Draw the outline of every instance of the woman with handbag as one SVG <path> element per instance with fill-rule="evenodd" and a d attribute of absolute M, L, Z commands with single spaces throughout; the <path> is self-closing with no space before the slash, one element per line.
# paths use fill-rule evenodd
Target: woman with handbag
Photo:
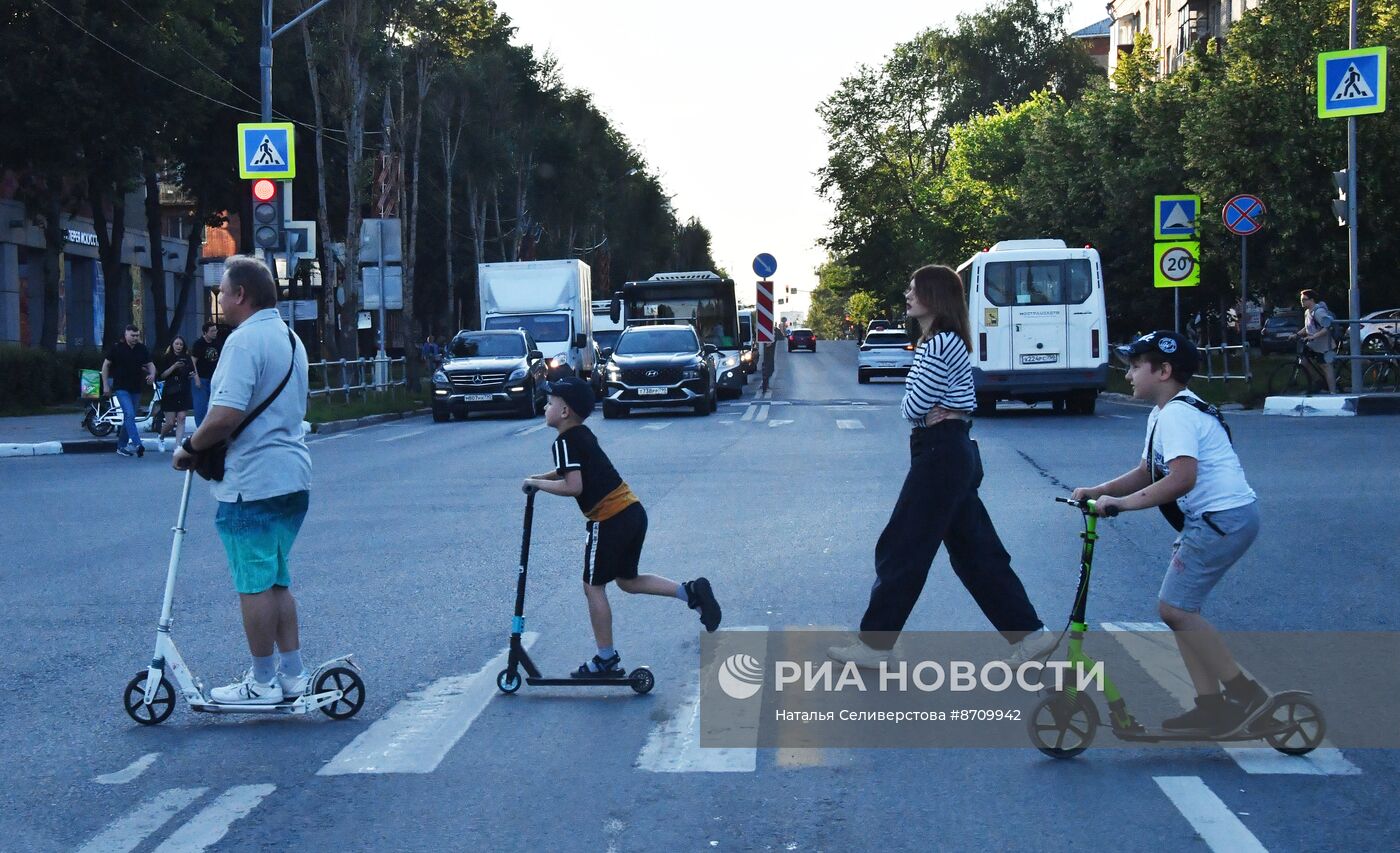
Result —
<path fill-rule="evenodd" d="M 876 576 L 857 640 L 849 646 L 831 648 L 828 655 L 835 660 L 874 669 L 886 662 L 921 593 L 938 550 L 945 543 L 955 572 L 994 627 L 1015 645 L 1009 659 L 1016 663 L 1038 657 L 1053 649 L 1054 637 L 1045 630 L 1011 565 L 1009 557 L 977 492 L 983 476 L 979 450 L 969 434 L 975 401 L 971 361 L 971 339 L 966 298 L 958 273 L 947 267 L 929 265 L 914 271 L 906 292 L 907 316 L 917 327 L 918 348 L 906 384 L 901 413 L 913 426 L 910 438 L 911 464 L 895 508 L 875 547 Z"/>

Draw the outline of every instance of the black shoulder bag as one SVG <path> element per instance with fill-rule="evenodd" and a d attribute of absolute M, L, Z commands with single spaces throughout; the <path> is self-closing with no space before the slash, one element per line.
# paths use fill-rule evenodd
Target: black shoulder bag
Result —
<path fill-rule="evenodd" d="M 292 360 L 287 373 L 272 394 L 254 409 L 235 429 L 228 438 L 209 448 L 197 451 L 191 450 L 188 437 L 183 445 L 184 449 L 195 454 L 194 471 L 203 479 L 211 481 L 222 481 L 225 474 L 225 465 L 227 449 L 232 442 L 237 439 L 250 423 L 262 413 L 280 394 L 287 384 L 295 368 L 296 344 L 295 337 L 289 328 L 289 339 L 292 351 Z"/>
<path fill-rule="evenodd" d="M 1214 417 L 1224 430 L 1230 443 L 1233 444 L 1233 438 L 1229 427 L 1218 408 L 1197 398 L 1184 396 L 1173 397 L 1167 404 L 1174 402 L 1183 402 L 1203 413 Z M 1159 506 L 1162 515 L 1175 530 L 1179 532 L 1184 528 L 1185 515 L 1175 499 Z M 1153 444 L 1155 437 L 1156 422 L 1154 423 L 1148 442 L 1148 457 L 1150 481 L 1155 483 L 1161 474 L 1156 464 Z"/>

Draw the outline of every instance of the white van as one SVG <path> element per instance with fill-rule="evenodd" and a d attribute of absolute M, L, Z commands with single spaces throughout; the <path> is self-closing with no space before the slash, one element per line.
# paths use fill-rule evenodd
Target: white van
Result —
<path fill-rule="evenodd" d="M 965 261 L 958 269 L 968 294 L 970 321 L 974 347 L 974 375 L 979 413 L 990 414 L 998 400 L 1051 401 L 1055 409 L 1092 415 L 1098 393 L 1106 388 L 1109 356 L 1105 297 L 1100 257 L 1094 248 L 1070 249 L 1059 239 L 1005 240 Z"/>

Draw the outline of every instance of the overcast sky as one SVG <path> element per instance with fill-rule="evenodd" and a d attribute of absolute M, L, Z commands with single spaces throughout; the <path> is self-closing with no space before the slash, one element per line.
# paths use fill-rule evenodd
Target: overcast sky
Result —
<path fill-rule="evenodd" d="M 741 301 L 753 302 L 752 256 L 766 250 L 779 261 L 775 282 L 808 290 L 816 285 L 815 268 L 824 258 L 815 241 L 825 234 L 831 206 L 817 194 L 816 170 L 826 162 L 825 136 L 814 108 L 861 64 L 877 65 L 896 43 L 986 5 L 984 0 L 866 0 L 856 3 L 825 0 L 711 0 L 702 3 L 666 0 L 497 0 L 518 28 L 517 40 L 556 55 L 566 85 L 592 92 L 596 102 L 646 159 L 672 197 L 681 220 L 697 215 L 712 232 L 714 257 L 734 276 Z M 1072 31 L 1106 17 L 1104 0 L 1073 0 L 1067 27 Z M 963 258 L 928 259 L 956 264 Z"/>

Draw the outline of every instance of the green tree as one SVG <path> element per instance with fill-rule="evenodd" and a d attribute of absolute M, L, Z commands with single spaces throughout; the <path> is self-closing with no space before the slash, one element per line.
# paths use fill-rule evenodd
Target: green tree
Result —
<path fill-rule="evenodd" d="M 850 322 L 858 329 L 864 329 L 872 319 L 876 318 L 882 311 L 880 301 L 875 294 L 867 291 L 858 291 L 849 297 L 845 305 L 846 316 L 850 316 Z"/>

